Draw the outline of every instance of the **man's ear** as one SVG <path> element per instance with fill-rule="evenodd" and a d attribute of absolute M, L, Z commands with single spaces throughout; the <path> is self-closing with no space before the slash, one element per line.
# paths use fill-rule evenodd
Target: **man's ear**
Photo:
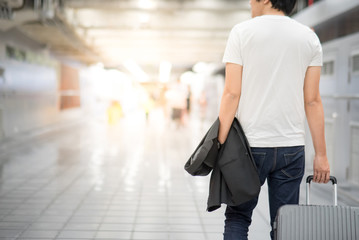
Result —
<path fill-rule="evenodd" d="M 272 2 L 269 0 L 264 0 L 263 2 L 266 6 L 266 4 L 270 4 Z"/>

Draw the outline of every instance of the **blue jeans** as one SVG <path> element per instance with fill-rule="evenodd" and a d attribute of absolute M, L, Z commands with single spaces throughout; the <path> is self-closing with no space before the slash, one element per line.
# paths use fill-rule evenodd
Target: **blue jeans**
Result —
<path fill-rule="evenodd" d="M 305 164 L 304 146 L 297 146 L 293 147 L 259 148 L 251 148 L 254 159 L 256 163 L 261 183 L 262 186 L 267 178 L 271 224 L 272 228 L 275 219 L 277 211 L 282 205 L 289 204 L 298 204 L 299 200 L 299 187 L 304 174 Z M 252 213 L 257 204 L 258 198 L 256 198 L 237 206 L 227 206 L 225 214 L 226 218 L 225 223 L 224 236 L 224 240 L 247 240 L 248 236 L 248 229 L 251 222 Z M 273 240 L 273 227 L 270 236 Z"/>

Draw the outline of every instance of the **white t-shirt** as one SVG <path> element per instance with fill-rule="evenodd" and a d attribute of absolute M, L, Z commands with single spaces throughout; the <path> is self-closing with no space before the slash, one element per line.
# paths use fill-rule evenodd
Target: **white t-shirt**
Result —
<path fill-rule="evenodd" d="M 238 24 L 231 31 L 223 58 L 223 62 L 235 63 L 243 66 L 241 95 L 237 114 L 251 147 L 281 147 L 305 145 L 305 120 L 304 97 L 303 89 L 305 76 L 308 66 L 322 66 L 322 50 L 320 42 L 316 34 L 308 27 L 286 16 L 262 15 Z"/>

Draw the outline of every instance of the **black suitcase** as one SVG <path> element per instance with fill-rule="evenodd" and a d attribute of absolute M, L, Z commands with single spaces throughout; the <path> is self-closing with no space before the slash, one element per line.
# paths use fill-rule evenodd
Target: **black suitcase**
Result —
<path fill-rule="evenodd" d="M 278 211 L 274 225 L 274 239 L 279 240 L 359 240 L 359 207 L 337 206 L 337 181 L 335 177 L 330 177 L 334 187 L 334 204 L 329 206 L 319 205 L 310 205 L 310 197 L 309 190 L 313 175 L 307 177 L 306 183 L 306 205 L 283 205 Z"/>

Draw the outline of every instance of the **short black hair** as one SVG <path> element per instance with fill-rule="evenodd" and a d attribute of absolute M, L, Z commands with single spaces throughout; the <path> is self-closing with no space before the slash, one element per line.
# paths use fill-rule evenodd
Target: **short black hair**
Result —
<path fill-rule="evenodd" d="M 282 11 L 287 15 L 289 15 L 293 10 L 297 1 L 298 0 L 270 0 L 272 4 L 272 8 Z M 261 0 L 256 0 L 259 1 Z"/>

